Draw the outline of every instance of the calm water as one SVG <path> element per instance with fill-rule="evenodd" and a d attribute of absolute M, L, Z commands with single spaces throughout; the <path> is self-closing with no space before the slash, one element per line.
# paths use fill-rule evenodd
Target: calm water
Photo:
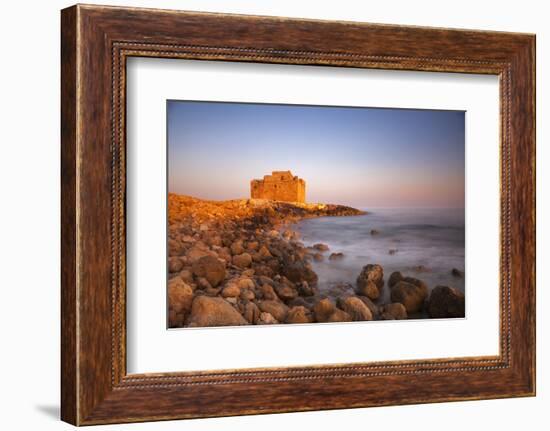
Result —
<path fill-rule="evenodd" d="M 400 271 L 405 275 L 410 275 L 425 281 L 430 288 L 440 285 L 448 285 L 464 291 L 464 279 L 454 277 L 451 273 L 452 267 L 464 271 L 465 226 L 464 221 L 464 209 L 368 209 L 369 213 L 363 216 L 347 217 L 326 217 L 301 221 L 294 228 L 300 232 L 304 245 L 309 246 L 319 242 L 327 244 L 331 249 L 325 253 L 326 260 L 312 264 L 319 277 L 319 286 L 322 292 L 330 296 L 337 296 L 348 289 L 336 288 L 335 283 L 346 282 L 355 285 L 355 281 L 363 266 L 369 263 L 376 263 L 382 265 L 386 281 L 392 271 Z M 338 261 L 328 261 L 331 252 L 343 252 L 345 257 Z M 380 302 L 387 301 L 389 295 L 388 288 L 384 287 Z M 374 235 L 370 234 L 373 229 L 380 233 Z M 390 250 L 397 250 L 391 255 Z"/>

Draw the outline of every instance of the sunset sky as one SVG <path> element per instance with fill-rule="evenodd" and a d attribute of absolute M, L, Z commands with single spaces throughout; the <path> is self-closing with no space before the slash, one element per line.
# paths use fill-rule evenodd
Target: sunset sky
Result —
<path fill-rule="evenodd" d="M 170 192 L 207 199 L 220 200 L 250 197 L 250 180 L 278 170 L 289 170 L 306 181 L 306 201 L 311 202 L 336 203 L 362 208 L 387 207 L 464 207 L 465 155 L 465 112 L 459 111 L 329 107 L 314 106 L 168 101 L 168 187 Z"/>

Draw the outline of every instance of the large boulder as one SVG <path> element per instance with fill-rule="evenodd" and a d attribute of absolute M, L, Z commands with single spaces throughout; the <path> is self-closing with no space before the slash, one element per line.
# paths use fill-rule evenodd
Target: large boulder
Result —
<path fill-rule="evenodd" d="M 392 287 L 400 281 L 402 281 L 404 277 L 403 276 L 400 271 L 396 271 L 391 274 L 388 280 L 388 285 L 390 288 Z"/>
<path fill-rule="evenodd" d="M 225 278 L 226 272 L 224 264 L 218 259 L 212 256 L 203 256 L 198 259 L 193 263 L 192 268 L 194 274 L 198 277 L 203 277 L 209 282 L 211 286 L 216 287 Z"/>
<path fill-rule="evenodd" d="M 334 312 L 336 308 L 334 304 L 327 297 L 317 302 L 314 306 L 313 310 L 316 321 L 322 323 L 327 322 L 329 318 Z"/>
<path fill-rule="evenodd" d="M 197 296 L 193 301 L 190 315 L 188 321 L 188 327 L 230 326 L 235 326 L 248 324 L 247 320 L 231 305 L 226 301 L 219 297 Z"/>
<path fill-rule="evenodd" d="M 258 303 L 258 306 L 261 311 L 271 314 L 277 321 L 281 322 L 285 321 L 289 311 L 289 308 L 283 303 L 279 301 L 273 300 L 263 300 Z"/>
<path fill-rule="evenodd" d="M 351 296 L 343 299 L 341 298 L 338 299 L 338 306 L 344 311 L 350 315 L 353 321 L 368 321 L 373 320 L 373 316 L 369 308 L 359 298 L 354 296 Z"/>
<path fill-rule="evenodd" d="M 396 283 L 391 289 L 391 293 L 390 297 L 392 302 L 399 302 L 405 306 L 407 313 L 414 313 L 420 311 L 428 294 L 426 285 L 421 282 L 417 284 L 404 280 L 412 278 L 406 277 L 405 279 Z"/>
<path fill-rule="evenodd" d="M 335 308 L 334 312 L 330 315 L 326 321 L 331 323 L 336 322 L 350 322 L 353 320 L 351 316 L 347 313 L 341 309 Z"/>
<path fill-rule="evenodd" d="M 454 288 L 446 286 L 436 286 L 431 292 L 428 300 L 427 307 L 428 314 L 433 318 L 464 317 L 465 315 L 465 297 L 463 293 Z"/>
<path fill-rule="evenodd" d="M 367 307 L 370 310 L 374 320 L 377 320 L 379 316 L 380 312 L 379 308 L 372 300 L 365 296 L 358 296 L 358 297 Z"/>
<path fill-rule="evenodd" d="M 257 324 L 260 317 L 260 311 L 256 304 L 253 302 L 248 302 L 244 305 L 243 316 L 250 324 Z"/>
<path fill-rule="evenodd" d="M 384 283 L 383 276 L 383 269 L 380 265 L 376 264 L 368 264 L 362 268 L 361 272 L 357 278 L 357 288 L 360 289 L 365 288 L 369 281 L 374 283 L 378 289 L 382 288 Z"/>
<path fill-rule="evenodd" d="M 168 282 L 168 297 L 169 319 L 169 327 L 178 327 L 183 326 L 184 321 L 190 310 L 193 299 L 193 289 L 179 277 L 175 277 Z"/>
<path fill-rule="evenodd" d="M 365 282 L 357 283 L 357 287 L 355 291 L 358 295 L 370 298 L 370 299 L 375 300 L 380 297 L 380 291 L 376 284 L 371 280 L 366 280 Z"/>

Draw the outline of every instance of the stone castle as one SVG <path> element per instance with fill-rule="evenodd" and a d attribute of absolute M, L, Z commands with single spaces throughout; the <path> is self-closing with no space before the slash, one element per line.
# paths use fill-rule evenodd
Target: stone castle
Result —
<path fill-rule="evenodd" d="M 292 175 L 291 171 L 273 171 L 271 175 L 266 175 L 261 179 L 255 179 L 251 181 L 251 198 L 256 199 L 265 199 L 281 201 L 305 203 L 305 180 Z"/>

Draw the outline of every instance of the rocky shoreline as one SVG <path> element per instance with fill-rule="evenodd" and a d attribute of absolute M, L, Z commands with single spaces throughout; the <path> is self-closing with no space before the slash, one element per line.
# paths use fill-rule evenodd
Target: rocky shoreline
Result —
<path fill-rule="evenodd" d="M 464 294 L 448 286 L 438 286 L 430 291 L 422 280 L 393 272 L 385 283 L 382 265 L 367 262 L 358 274 L 356 284 L 334 300 L 319 291 L 317 274 L 312 269 L 311 261 L 324 259 L 326 254 L 329 260 L 345 259 L 344 254 L 330 251 L 326 245 L 321 243 L 308 247 L 301 243 L 297 232 L 289 228 L 291 224 L 306 218 L 330 216 L 354 216 L 366 213 L 347 206 L 324 204 L 303 204 L 254 199 L 223 201 L 207 201 L 185 196 L 168 194 L 168 280 L 169 328 L 285 323 L 292 324 L 405 319 L 421 312 L 427 313 L 430 317 L 464 317 Z M 379 303 L 380 292 L 390 288 L 391 303 Z"/>

